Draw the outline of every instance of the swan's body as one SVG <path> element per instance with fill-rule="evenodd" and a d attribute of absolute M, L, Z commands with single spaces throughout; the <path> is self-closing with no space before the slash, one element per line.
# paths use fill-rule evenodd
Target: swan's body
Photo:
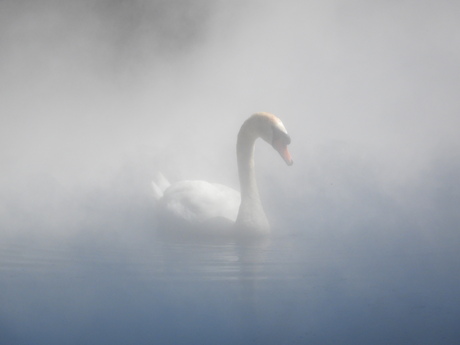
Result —
<path fill-rule="evenodd" d="M 274 115 L 267 113 L 258 113 L 253 115 L 244 122 L 238 134 L 237 147 L 237 160 L 241 194 L 231 188 L 218 184 L 209 183 L 205 181 L 183 181 L 170 185 L 161 174 L 152 184 L 156 197 L 159 201 L 158 213 L 161 219 L 169 224 L 174 224 L 184 231 L 186 228 L 201 232 L 252 235 L 265 234 L 269 233 L 270 227 L 262 206 L 257 186 L 254 165 L 254 148 L 256 139 L 260 137 L 274 147 L 281 155 L 288 165 L 292 165 L 292 159 L 287 149 L 290 139 L 281 121 Z"/>
<path fill-rule="evenodd" d="M 161 200 L 161 204 L 164 212 L 166 210 L 177 218 L 179 218 L 190 224 L 202 224 L 211 219 L 221 217 L 235 222 L 240 204 L 240 193 L 233 189 L 220 184 L 210 183 L 206 181 L 187 181 L 178 182 L 169 187 Z"/>

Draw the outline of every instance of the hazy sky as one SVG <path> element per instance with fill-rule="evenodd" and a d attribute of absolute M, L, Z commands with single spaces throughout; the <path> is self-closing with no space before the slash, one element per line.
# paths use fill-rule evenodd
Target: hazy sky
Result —
<path fill-rule="evenodd" d="M 329 212 L 331 205 L 340 206 L 352 219 L 362 217 L 363 205 L 384 203 L 408 211 L 408 217 L 430 210 L 453 222 L 459 221 L 452 203 L 459 200 L 460 144 L 459 136 L 460 86 L 460 4 L 454 1 L 251 1 L 247 2 L 213 1 L 48 1 L 0 1 L 0 165 L 0 214 L 6 229 L 25 228 L 38 222 L 48 229 L 91 220 L 105 202 L 149 202 L 149 178 L 159 169 L 172 180 L 201 178 L 238 187 L 234 149 L 239 124 L 254 111 L 268 111 L 280 116 L 291 135 L 294 166 L 289 169 L 270 148 L 259 145 L 257 164 L 262 193 L 270 210 L 285 197 L 293 216 L 306 204 L 315 210 L 318 223 L 322 218 L 317 214 Z"/>

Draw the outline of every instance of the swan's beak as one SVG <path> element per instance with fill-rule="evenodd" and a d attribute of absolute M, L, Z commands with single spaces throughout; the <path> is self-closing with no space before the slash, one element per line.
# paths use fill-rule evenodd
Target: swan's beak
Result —
<path fill-rule="evenodd" d="M 293 162 L 290 152 L 288 150 L 287 145 L 282 141 L 284 140 L 275 140 L 273 143 L 273 147 L 277 150 L 288 166 L 290 166 L 294 163 Z"/>

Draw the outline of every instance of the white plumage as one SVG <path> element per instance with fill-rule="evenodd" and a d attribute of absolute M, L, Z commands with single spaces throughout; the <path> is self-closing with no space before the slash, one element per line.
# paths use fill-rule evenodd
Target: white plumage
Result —
<path fill-rule="evenodd" d="M 235 190 L 224 185 L 202 181 L 181 181 L 171 185 L 162 174 L 158 174 L 152 184 L 154 195 L 158 202 L 157 212 L 162 224 L 163 232 L 180 230 L 189 233 L 196 233 L 240 235 L 260 235 L 269 233 L 269 224 L 264 212 L 258 191 L 255 174 L 253 157 L 255 141 L 259 137 L 270 144 L 277 150 L 288 165 L 292 165 L 292 160 L 287 147 L 291 140 L 281 121 L 274 115 L 267 113 L 256 113 L 244 122 L 238 134 L 237 147 L 237 160 L 241 194 Z"/>

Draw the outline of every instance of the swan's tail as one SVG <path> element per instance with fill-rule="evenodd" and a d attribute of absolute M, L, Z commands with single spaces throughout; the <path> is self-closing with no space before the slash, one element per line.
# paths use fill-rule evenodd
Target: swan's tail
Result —
<path fill-rule="evenodd" d="M 163 195 L 165 190 L 170 186 L 170 183 L 161 172 L 158 172 L 155 176 L 151 183 L 152 183 L 153 193 L 156 200 L 157 200 L 161 199 Z"/>

